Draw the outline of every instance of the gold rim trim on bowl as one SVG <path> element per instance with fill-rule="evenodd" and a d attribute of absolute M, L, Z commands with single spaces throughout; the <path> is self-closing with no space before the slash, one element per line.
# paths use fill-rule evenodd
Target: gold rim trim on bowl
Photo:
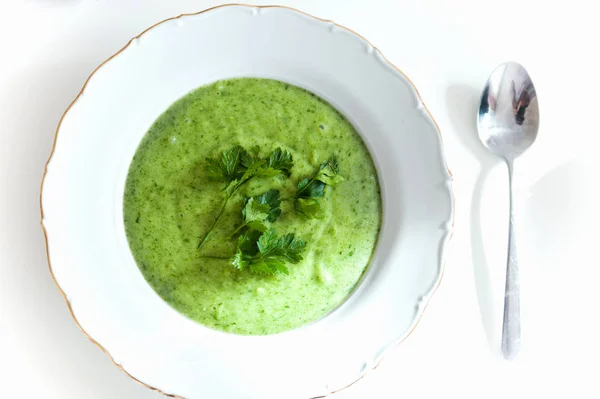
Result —
<path fill-rule="evenodd" d="M 40 223 L 44 236 L 48 266 L 51 276 L 67 305 L 71 316 L 78 327 L 89 340 L 106 354 L 113 363 L 117 367 L 129 377 L 141 385 L 154 391 L 158 392 L 167 397 L 181 399 L 186 398 L 173 394 L 169 394 L 138 379 L 132 375 L 113 359 L 110 353 L 98 342 L 89 335 L 79 323 L 74 313 L 70 302 L 55 277 L 50 260 L 48 235 L 43 222 L 44 218 L 42 199 L 43 187 L 49 164 L 54 153 L 60 128 L 65 116 L 81 96 L 93 75 L 103 66 L 128 48 L 134 40 L 138 39 L 147 32 L 163 23 L 183 17 L 199 15 L 216 9 L 234 6 L 240 6 L 258 9 L 280 8 L 294 11 L 319 21 L 333 24 L 337 27 L 354 34 L 376 50 L 383 59 L 406 79 L 415 92 L 425 111 L 433 122 L 441 138 L 441 131 L 433 116 L 422 100 L 421 95 L 414 84 L 407 75 L 385 57 L 378 48 L 361 35 L 354 31 L 333 21 L 317 17 L 292 7 L 273 5 L 258 6 L 240 3 L 231 3 L 215 6 L 196 13 L 185 13 L 165 19 L 151 26 L 129 40 L 125 46 L 97 66 L 88 77 L 78 94 L 62 115 L 56 128 L 54 140 L 48 160 L 45 165 L 40 188 L 40 212 L 41 216 Z M 428 292 L 428 299 L 417 319 L 410 330 L 394 347 L 396 347 L 410 336 L 420 321 L 428 305 L 429 301 L 439 286 L 443 277 L 446 263 L 442 263 L 439 277 L 435 286 Z M 356 380 L 346 386 L 322 396 L 311 398 L 316 399 L 324 398 L 350 387 L 363 378 L 371 371 L 375 370 L 382 363 L 383 357 L 378 363 Z M 451 226 L 447 243 L 452 238 L 455 219 L 455 196 L 451 185 L 450 187 L 453 208 Z M 450 169 L 446 166 L 452 182 L 453 176 Z"/>

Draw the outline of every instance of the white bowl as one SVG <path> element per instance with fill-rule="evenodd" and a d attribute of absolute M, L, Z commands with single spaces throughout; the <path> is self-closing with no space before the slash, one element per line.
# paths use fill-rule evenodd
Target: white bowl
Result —
<path fill-rule="evenodd" d="M 347 29 L 288 8 L 237 6 L 216 7 L 201 13 L 169 19 L 149 28 L 94 71 L 59 123 L 56 143 L 47 166 L 42 192 L 43 220 L 51 269 L 80 327 L 117 365 L 138 381 L 165 394 L 187 398 L 306 398 L 322 396 L 347 386 L 378 364 L 387 351 L 405 338 L 415 326 L 441 277 L 444 247 L 449 237 L 453 215 L 451 177 L 445 163 L 439 130 L 409 80 L 367 41 Z M 221 79 L 242 76 L 267 77 L 289 82 L 321 96 L 345 115 L 360 132 L 375 161 L 382 189 L 383 223 L 377 248 L 362 283 L 340 307 L 320 321 L 286 333 L 267 336 L 238 336 L 212 330 L 186 318 L 162 301 L 145 281 L 129 251 L 123 223 L 122 202 L 126 175 L 136 147 L 154 120 L 176 100 L 196 87 Z"/>

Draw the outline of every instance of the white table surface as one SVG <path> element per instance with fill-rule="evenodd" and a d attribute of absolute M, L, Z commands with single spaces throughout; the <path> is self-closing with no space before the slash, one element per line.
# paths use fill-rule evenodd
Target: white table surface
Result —
<path fill-rule="evenodd" d="M 442 130 L 449 167 L 453 171 L 456 203 L 455 230 L 447 254 L 443 281 L 413 334 L 360 382 L 336 395 L 334 399 L 459 397 L 463 398 L 600 397 L 598 378 L 600 351 L 600 261 L 596 255 L 600 237 L 600 195 L 598 171 L 600 67 L 598 14 L 592 0 L 550 1 L 513 0 L 427 1 L 306 0 L 281 2 L 317 16 L 333 20 L 365 36 L 412 79 Z M 39 184 L 59 118 L 93 69 L 139 32 L 158 21 L 185 12 L 194 12 L 218 4 L 210 1 L 58 0 L 32 0 L 24 2 L 2 1 L 0 5 L 0 398 L 85 398 L 157 399 L 162 396 L 133 382 L 78 330 L 48 271 L 42 234 L 39 224 Z M 507 227 L 507 184 L 505 167 L 482 149 L 474 125 L 479 92 L 489 73 L 498 64 L 509 59 L 523 63 L 532 75 L 539 98 L 542 122 L 537 143 L 516 165 L 516 180 L 522 284 L 522 353 L 516 362 L 506 363 L 499 356 Z"/>

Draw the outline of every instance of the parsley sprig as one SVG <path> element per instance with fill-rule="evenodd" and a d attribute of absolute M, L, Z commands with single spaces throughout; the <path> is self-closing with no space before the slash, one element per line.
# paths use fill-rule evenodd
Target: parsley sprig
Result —
<path fill-rule="evenodd" d="M 297 213 L 310 218 L 322 218 L 322 213 L 320 198 L 324 196 L 325 186 L 334 186 L 345 180 L 339 173 L 339 165 L 337 159 L 333 157 L 320 165 L 319 169 L 312 178 L 305 177 L 299 181 L 294 199 L 295 208 Z"/>

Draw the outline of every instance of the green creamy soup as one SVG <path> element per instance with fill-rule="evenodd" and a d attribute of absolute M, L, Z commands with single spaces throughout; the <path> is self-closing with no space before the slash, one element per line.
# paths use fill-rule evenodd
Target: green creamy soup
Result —
<path fill-rule="evenodd" d="M 376 244 L 381 221 L 381 202 L 377 176 L 370 154 L 353 126 L 329 104 L 307 91 L 275 80 L 247 78 L 220 81 L 197 89 L 177 101 L 156 120 L 139 145 L 129 169 L 124 196 L 124 224 L 132 253 L 146 280 L 165 301 L 184 315 L 211 328 L 234 333 L 259 335 L 276 333 L 292 329 L 321 318 L 342 302 L 354 288 L 368 264 Z M 210 257 L 230 258 L 236 251 L 237 239 L 228 237 L 243 221 L 241 211 L 247 197 L 261 194 L 270 189 L 278 189 L 283 199 L 293 197 L 300 179 L 314 174 L 322 163 L 334 155 L 339 161 L 339 173 L 345 180 L 334 187 L 326 186 L 321 202 L 323 213 L 321 219 L 307 218 L 296 214 L 293 201 L 283 200 L 281 204 L 282 213 L 272 225 L 279 235 L 291 233 L 307 243 L 298 264 L 287 264 L 289 274 L 263 275 L 235 269 L 229 260 Z M 236 144 L 248 149 L 258 146 L 263 157 L 278 147 L 288 151 L 294 156 L 290 178 L 257 177 L 250 180 L 230 199 L 219 222 L 199 251 L 198 244 L 218 214 L 224 199 L 224 183 L 211 180 L 207 173 L 207 159 L 216 157 Z"/>

